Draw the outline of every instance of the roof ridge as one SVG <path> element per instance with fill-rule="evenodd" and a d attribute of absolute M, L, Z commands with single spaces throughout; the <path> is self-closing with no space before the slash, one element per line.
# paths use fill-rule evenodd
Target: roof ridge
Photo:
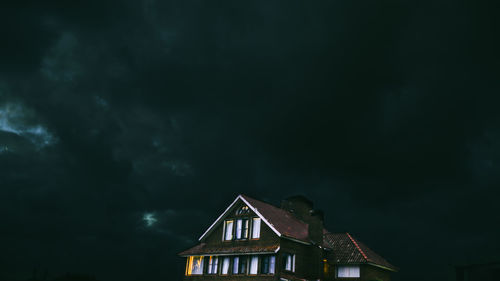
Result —
<path fill-rule="evenodd" d="M 307 225 L 309 225 L 309 223 L 308 223 L 303 220 L 299 218 L 293 213 L 280 207 L 268 202 L 253 198 L 243 194 L 240 194 L 240 196 L 246 199 L 250 199 L 258 202 L 264 204 L 268 205 L 273 208 L 285 213 L 286 213 L 292 216 L 292 218 L 301 222 Z"/>
<path fill-rule="evenodd" d="M 359 246 L 356 240 L 347 232 L 346 233 L 349 238 L 353 243 L 361 254 L 362 254 L 366 261 L 371 261 L 364 252 Z"/>

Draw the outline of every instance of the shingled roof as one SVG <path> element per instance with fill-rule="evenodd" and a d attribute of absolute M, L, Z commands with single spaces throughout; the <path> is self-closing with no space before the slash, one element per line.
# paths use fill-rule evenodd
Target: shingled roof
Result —
<path fill-rule="evenodd" d="M 261 246 L 247 246 L 249 245 L 241 246 L 231 246 L 217 247 L 209 246 L 208 247 L 206 243 L 202 243 L 180 253 L 179 254 L 180 256 L 203 255 L 219 255 L 242 254 L 246 254 L 257 253 L 261 254 L 266 253 L 275 253 L 279 249 L 279 245 Z"/>
<path fill-rule="evenodd" d="M 238 200 L 242 200 L 246 204 L 280 237 L 295 239 L 304 242 L 309 243 L 308 224 L 298 219 L 292 214 L 287 211 L 269 204 L 249 197 L 245 195 L 239 195 L 233 202 L 213 224 L 209 228 L 198 240 L 202 241 L 204 237 L 210 233 L 215 226 L 222 220 L 235 204 Z"/>
<path fill-rule="evenodd" d="M 386 268 L 393 271 L 397 271 L 399 269 L 392 265 L 361 242 L 352 237 L 349 233 L 334 233 L 324 232 L 324 247 L 331 249 L 334 255 L 334 262 L 341 264 L 355 264 L 366 263 Z"/>
<path fill-rule="evenodd" d="M 242 199 L 243 198 L 251 205 L 283 236 L 307 242 L 311 242 L 308 238 L 309 235 L 308 230 L 308 224 L 296 218 L 294 215 L 287 211 L 269 204 L 249 197 L 245 195 L 241 195 Z"/>

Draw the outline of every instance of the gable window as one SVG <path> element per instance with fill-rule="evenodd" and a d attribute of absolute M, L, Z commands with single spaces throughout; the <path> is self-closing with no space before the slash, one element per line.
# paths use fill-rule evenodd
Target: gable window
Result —
<path fill-rule="evenodd" d="M 209 274 L 217 274 L 218 272 L 218 257 L 214 256 L 210 256 L 209 258 L 207 272 Z"/>
<path fill-rule="evenodd" d="M 252 221 L 252 237 L 253 239 L 257 239 L 260 238 L 261 220 L 260 218 L 253 218 Z"/>
<path fill-rule="evenodd" d="M 337 269 L 337 277 L 348 278 L 355 278 L 360 277 L 360 267 L 358 266 L 338 266 Z"/>
<path fill-rule="evenodd" d="M 248 232 L 249 220 L 247 219 L 238 219 L 236 225 L 236 239 L 247 239 L 248 237 Z"/>
<path fill-rule="evenodd" d="M 203 257 L 201 256 L 189 256 L 187 260 L 186 271 L 186 275 L 199 275 L 203 274 Z"/>
<path fill-rule="evenodd" d="M 234 239 L 233 238 L 233 227 L 234 221 L 232 220 L 226 220 L 224 226 L 224 235 L 223 239 L 226 241 Z"/>
<path fill-rule="evenodd" d="M 236 215 L 247 214 L 249 211 L 249 207 L 247 206 L 243 206 L 236 211 Z"/>
<path fill-rule="evenodd" d="M 249 270 L 249 274 L 256 275 L 258 272 L 258 260 L 259 260 L 258 256 L 254 255 L 255 256 L 251 256 Z"/>
<path fill-rule="evenodd" d="M 263 256 L 261 259 L 261 274 L 274 274 L 275 272 L 275 256 Z"/>
<path fill-rule="evenodd" d="M 293 254 L 288 253 L 284 253 L 284 269 L 288 271 L 295 272 L 295 255 Z"/>
<path fill-rule="evenodd" d="M 230 258 L 229 257 L 225 257 L 223 258 L 221 274 L 224 275 L 230 274 L 229 273 Z"/>

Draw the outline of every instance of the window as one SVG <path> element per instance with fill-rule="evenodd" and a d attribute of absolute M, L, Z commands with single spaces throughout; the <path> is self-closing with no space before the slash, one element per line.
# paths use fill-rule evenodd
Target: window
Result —
<path fill-rule="evenodd" d="M 203 257 L 201 256 L 191 256 L 187 258 L 186 273 L 186 275 L 199 275 L 203 274 Z"/>
<path fill-rule="evenodd" d="M 217 274 L 218 272 L 218 257 L 212 256 L 210 256 L 209 259 L 207 271 L 208 274 Z"/>
<path fill-rule="evenodd" d="M 233 220 L 226 220 L 224 226 L 224 235 L 223 240 L 232 240 L 233 238 Z"/>
<path fill-rule="evenodd" d="M 285 270 L 295 272 L 295 256 L 294 254 L 286 253 L 284 255 L 284 268 Z"/>
<path fill-rule="evenodd" d="M 256 275 L 258 272 L 258 260 L 259 260 L 258 256 L 254 256 L 256 255 L 252 256 L 251 257 L 250 261 L 249 274 L 251 274 Z"/>
<path fill-rule="evenodd" d="M 253 239 L 257 239 L 260 238 L 260 233 L 261 219 L 259 218 L 253 218 L 252 221 L 252 237 Z"/>
<path fill-rule="evenodd" d="M 228 257 L 224 257 L 223 259 L 222 266 L 222 270 L 221 274 L 226 275 L 229 273 L 230 258 Z"/>
<path fill-rule="evenodd" d="M 249 220 L 247 219 L 238 219 L 236 225 L 236 239 L 247 239 L 248 237 L 248 232 Z"/>
<path fill-rule="evenodd" d="M 238 256 L 233 258 L 233 274 L 246 274 L 247 272 L 247 270 L 248 256 Z"/>
<path fill-rule="evenodd" d="M 338 266 L 337 269 L 337 277 L 342 277 L 353 278 L 360 277 L 360 267 L 358 266 Z"/>
<path fill-rule="evenodd" d="M 250 211 L 249 210 L 248 206 L 243 206 L 236 211 L 236 215 L 246 214 Z"/>
<path fill-rule="evenodd" d="M 275 256 L 263 256 L 261 259 L 261 274 L 274 274 L 275 272 Z"/>
<path fill-rule="evenodd" d="M 239 266 L 239 257 L 234 257 L 233 260 L 233 274 L 238 274 L 239 270 L 238 272 Z"/>

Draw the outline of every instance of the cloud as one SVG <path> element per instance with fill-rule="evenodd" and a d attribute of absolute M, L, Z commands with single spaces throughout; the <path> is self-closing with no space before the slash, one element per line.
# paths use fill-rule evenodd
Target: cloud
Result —
<path fill-rule="evenodd" d="M 0 131 L 17 135 L 28 140 L 38 148 L 43 148 L 54 144 L 57 142 L 57 138 L 45 127 L 32 121 L 34 114 L 29 110 L 19 104 L 11 103 L 7 103 L 0 106 Z"/>

